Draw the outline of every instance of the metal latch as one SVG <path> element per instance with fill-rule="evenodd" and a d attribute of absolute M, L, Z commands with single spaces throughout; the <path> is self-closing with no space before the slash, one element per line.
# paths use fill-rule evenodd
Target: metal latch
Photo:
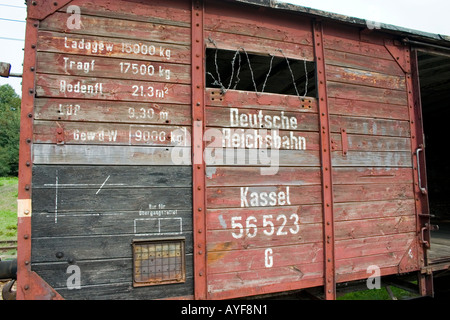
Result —
<path fill-rule="evenodd" d="M 431 247 L 430 242 L 426 240 L 425 239 L 425 231 L 429 232 L 428 233 L 428 239 L 430 238 L 429 233 L 431 231 L 437 231 L 439 230 L 439 226 L 438 225 L 434 225 L 427 223 L 425 223 L 425 226 L 421 228 L 420 239 L 421 243 L 428 249 L 432 248 Z"/>
<path fill-rule="evenodd" d="M 420 190 L 423 195 L 427 195 L 427 191 L 425 187 L 422 186 L 421 171 L 420 164 L 420 160 L 419 156 L 420 152 L 423 152 L 424 146 L 422 145 L 420 145 L 418 149 L 416 151 L 417 164 L 418 180 L 418 185 Z"/>

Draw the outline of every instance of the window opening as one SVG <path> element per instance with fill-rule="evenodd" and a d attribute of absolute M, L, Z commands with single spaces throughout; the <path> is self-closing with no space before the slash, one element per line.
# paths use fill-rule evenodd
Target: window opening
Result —
<path fill-rule="evenodd" d="M 254 91 L 258 94 L 265 93 L 273 93 L 287 95 L 295 95 L 301 98 L 308 97 L 316 97 L 316 68 L 315 63 L 310 61 L 287 58 L 281 49 L 277 50 L 277 54 L 266 55 L 249 53 L 242 47 L 235 51 L 213 48 L 206 48 L 206 87 L 221 89 L 223 94 L 230 90 Z"/>

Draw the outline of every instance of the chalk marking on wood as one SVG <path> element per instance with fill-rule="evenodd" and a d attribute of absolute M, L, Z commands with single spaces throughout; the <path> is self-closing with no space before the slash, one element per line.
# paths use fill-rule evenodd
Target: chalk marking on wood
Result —
<path fill-rule="evenodd" d="M 99 184 L 58 184 L 59 187 L 81 187 L 79 186 L 86 187 L 95 186 L 99 186 Z M 108 186 L 126 186 L 126 184 L 122 183 L 119 183 L 115 184 L 108 184 Z M 54 187 L 57 185 L 55 184 L 44 184 L 44 187 Z"/>
<path fill-rule="evenodd" d="M 175 217 L 173 218 L 148 218 L 134 219 L 134 234 L 139 235 L 149 236 L 158 235 L 178 235 L 182 234 L 183 230 L 182 229 L 182 218 L 180 217 Z M 150 233 L 138 233 L 137 230 L 137 221 L 157 221 L 158 225 L 158 232 Z M 161 232 L 161 220 L 178 220 L 180 224 L 178 232 Z"/>
<path fill-rule="evenodd" d="M 103 187 L 109 179 L 111 175 L 109 175 L 100 187 L 96 193 L 96 195 L 100 192 Z"/>

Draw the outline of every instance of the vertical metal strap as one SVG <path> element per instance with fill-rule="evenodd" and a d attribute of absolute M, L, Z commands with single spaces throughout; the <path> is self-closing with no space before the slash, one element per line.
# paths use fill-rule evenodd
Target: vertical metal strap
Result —
<path fill-rule="evenodd" d="M 203 0 L 193 0 L 192 3 L 191 37 L 192 73 L 192 132 L 193 176 L 193 219 L 194 241 L 194 295 L 195 299 L 207 299 L 207 293 L 206 251 L 206 218 L 205 165 L 203 157 L 203 135 L 205 127 L 204 97 L 205 91 L 204 76 L 205 72 L 204 67 L 204 51 L 203 19 L 204 11 Z"/>
<path fill-rule="evenodd" d="M 422 110 L 419 75 L 417 51 L 408 47 L 405 49 L 407 62 L 411 64 L 411 73 L 406 73 L 405 77 L 406 79 L 410 128 L 411 132 L 411 150 L 413 155 L 421 146 L 425 145 L 422 114 Z M 423 246 L 421 236 L 423 228 L 430 224 L 429 206 L 429 202 L 427 193 L 422 193 L 421 186 L 422 181 L 419 181 L 420 174 L 422 173 L 426 180 L 426 168 L 420 165 L 420 158 L 412 156 L 413 168 L 414 188 L 416 211 L 417 221 L 416 226 L 417 240 L 420 245 L 417 246 L 418 250 L 417 258 L 419 267 L 423 267 L 427 265 L 427 248 Z M 418 282 L 421 295 L 426 296 L 433 296 L 434 289 L 433 286 L 433 278 L 432 274 L 423 274 L 418 272 Z"/>
<path fill-rule="evenodd" d="M 318 90 L 318 100 L 320 127 L 321 155 L 323 197 L 322 198 L 323 203 L 324 227 L 324 282 L 325 296 L 327 300 L 334 300 L 336 296 L 335 261 L 334 253 L 334 229 L 333 206 L 333 194 L 331 152 L 331 144 L 328 107 L 326 81 L 325 65 L 323 43 L 323 33 L 322 24 L 317 21 L 313 21 L 313 27 L 314 47 L 316 62 Z"/>
<path fill-rule="evenodd" d="M 33 297 L 32 293 L 34 289 L 30 280 L 31 266 L 31 196 L 32 170 L 32 148 L 35 86 L 36 53 L 39 21 L 28 18 L 26 28 L 26 37 L 25 41 L 22 86 L 21 116 L 20 127 L 19 160 L 18 212 L 18 245 L 17 262 L 18 266 L 17 271 L 17 300 L 29 299 Z"/>

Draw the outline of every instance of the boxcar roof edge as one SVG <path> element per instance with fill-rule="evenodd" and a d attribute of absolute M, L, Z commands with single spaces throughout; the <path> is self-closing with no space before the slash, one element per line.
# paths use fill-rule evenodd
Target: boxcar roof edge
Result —
<path fill-rule="evenodd" d="M 422 31 L 393 25 L 389 24 L 376 22 L 369 20 L 344 15 L 320 10 L 293 4 L 280 2 L 275 0 L 226 0 L 226 1 L 242 3 L 270 8 L 304 14 L 316 17 L 328 19 L 343 23 L 360 26 L 366 28 L 370 25 L 374 26 L 379 31 L 381 31 L 407 37 L 412 37 L 417 40 L 427 41 L 450 48 L 450 36 Z"/>

